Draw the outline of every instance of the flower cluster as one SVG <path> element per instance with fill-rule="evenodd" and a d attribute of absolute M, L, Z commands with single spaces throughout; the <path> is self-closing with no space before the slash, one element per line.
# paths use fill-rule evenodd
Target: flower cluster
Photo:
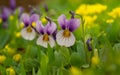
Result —
<path fill-rule="evenodd" d="M 51 46 L 49 47 L 54 47 L 55 45 L 55 41 L 56 41 L 58 45 L 68 47 L 73 46 L 75 42 L 75 37 L 73 33 L 72 32 L 76 30 L 80 25 L 80 19 L 74 18 L 74 15 L 76 14 L 71 14 L 72 16 L 70 20 L 67 20 L 65 15 L 63 14 L 58 17 L 58 24 L 60 25 L 61 29 L 60 31 L 57 31 L 57 26 L 55 22 L 51 21 L 51 19 L 47 17 L 46 18 L 48 22 L 45 26 L 42 23 L 39 19 L 39 15 L 35 14 L 33 14 L 29 16 L 28 14 L 24 13 L 23 15 L 22 13 L 21 20 L 24 24 L 24 28 L 21 30 L 21 34 L 24 39 L 29 40 L 33 40 L 35 38 L 36 34 L 36 31 L 39 35 L 39 36 L 36 43 L 38 43 L 36 44 L 42 46 L 46 48 L 47 48 L 49 44 Z M 32 25 L 36 25 L 35 27 Z"/>
<path fill-rule="evenodd" d="M 89 28 L 95 26 L 95 24 L 94 24 L 97 19 L 98 19 L 98 15 L 96 14 L 100 14 L 108 8 L 106 7 L 108 6 L 104 5 L 98 3 L 96 4 L 83 4 L 79 6 L 76 10 L 76 14 L 82 15 L 85 20 L 85 26 Z"/>
<path fill-rule="evenodd" d="M 81 5 L 80 5 L 76 11 L 77 14 L 84 15 L 93 14 L 98 13 L 98 14 L 106 10 L 107 8 L 107 6 L 106 5 L 98 4 L 88 5 L 90 4 L 83 4 Z"/>
<path fill-rule="evenodd" d="M 109 11 L 108 15 L 114 18 L 120 17 L 120 7 L 118 7 L 114 8 L 110 13 Z"/>

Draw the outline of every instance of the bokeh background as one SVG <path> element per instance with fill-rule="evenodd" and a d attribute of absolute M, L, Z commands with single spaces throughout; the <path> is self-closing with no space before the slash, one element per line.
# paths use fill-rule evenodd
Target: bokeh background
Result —
<path fill-rule="evenodd" d="M 14 0 L 0 0 L 0 75 L 119 75 L 120 73 L 120 32 L 119 34 L 120 28 L 120 0 L 16 0 L 13 3 Z M 75 18 L 79 18 L 81 20 L 81 24 L 79 28 L 75 31 L 73 32 L 76 38 L 76 44 L 71 47 L 64 47 L 57 45 L 53 48 L 46 48 L 36 45 L 36 38 L 40 35 L 37 35 L 35 39 L 31 41 L 28 41 L 22 38 L 20 33 L 24 25 L 21 21 L 20 18 L 23 13 L 26 13 L 30 15 L 34 13 L 38 14 L 42 23 L 45 24 L 47 23 L 46 16 L 51 18 L 57 25 L 58 30 L 60 30 L 60 27 L 57 20 L 58 18 L 61 14 L 65 14 L 68 19 L 70 19 L 71 15 L 70 16 L 69 11 L 73 11 L 76 15 L 75 14 Z M 89 50 L 88 45 L 86 41 L 91 38 L 89 45 L 92 49 Z"/>

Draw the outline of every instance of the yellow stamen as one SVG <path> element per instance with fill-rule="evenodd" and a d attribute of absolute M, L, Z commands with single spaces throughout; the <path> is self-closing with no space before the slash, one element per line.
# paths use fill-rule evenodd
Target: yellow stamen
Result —
<path fill-rule="evenodd" d="M 36 25 L 36 23 L 34 22 L 32 22 L 32 26 L 35 27 Z"/>
<path fill-rule="evenodd" d="M 45 42 L 49 41 L 49 39 L 48 34 L 44 34 L 43 37 L 43 41 L 47 41 Z"/>
<path fill-rule="evenodd" d="M 27 28 L 27 32 L 30 33 L 32 32 L 32 30 L 31 26 L 28 26 Z"/>
<path fill-rule="evenodd" d="M 0 23 L 2 23 L 2 18 L 0 18 Z"/>
<path fill-rule="evenodd" d="M 69 30 L 67 28 L 65 31 L 64 29 L 63 36 L 65 37 L 69 37 L 71 35 Z"/>

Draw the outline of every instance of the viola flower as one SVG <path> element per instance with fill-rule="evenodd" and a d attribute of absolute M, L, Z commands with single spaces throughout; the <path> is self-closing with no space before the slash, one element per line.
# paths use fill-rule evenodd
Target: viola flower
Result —
<path fill-rule="evenodd" d="M 13 10 L 14 11 L 16 7 L 16 0 L 10 0 L 10 6 L 11 10 Z"/>
<path fill-rule="evenodd" d="M 11 10 L 7 9 L 9 8 L 3 7 L 1 12 L 0 15 L 0 19 L 2 24 L 3 22 L 3 28 L 7 28 L 8 24 L 7 23 L 9 17 L 11 13 Z"/>
<path fill-rule="evenodd" d="M 90 38 L 86 41 L 86 45 L 87 45 L 89 51 L 92 51 L 92 45 L 91 44 L 92 38 Z"/>
<path fill-rule="evenodd" d="M 61 14 L 63 15 L 59 16 L 58 21 L 59 25 L 61 26 L 62 30 L 57 33 L 56 36 L 56 40 L 59 45 L 69 47 L 73 45 L 74 45 L 75 41 L 75 37 L 73 33 L 72 32 L 76 30 L 79 26 L 80 24 L 80 20 L 79 19 L 75 19 L 73 15 L 72 14 L 72 18 L 69 20 L 67 20 L 65 15 Z"/>
<path fill-rule="evenodd" d="M 11 13 L 11 12 L 8 8 L 4 7 L 2 10 L 2 12 L 0 16 L 1 19 L 2 17 L 2 21 L 5 22 L 7 21 Z"/>
<path fill-rule="evenodd" d="M 24 24 L 24 27 L 21 31 L 21 35 L 24 39 L 29 40 L 33 40 L 35 37 L 36 33 L 32 25 L 33 24 L 35 24 L 38 19 L 39 21 L 39 15 L 35 14 L 33 14 L 30 16 L 27 14 L 25 13 L 21 15 L 21 20 Z"/>
<path fill-rule="evenodd" d="M 49 43 L 50 47 L 54 47 L 55 45 L 55 43 L 53 35 L 55 33 L 56 29 L 56 24 L 53 22 L 48 22 L 46 26 L 43 26 L 41 22 L 42 21 L 37 21 L 36 26 L 36 30 L 41 34 L 37 40 L 36 44 L 37 42 L 37 46 L 38 45 L 42 46 L 46 48 L 47 48 Z"/>

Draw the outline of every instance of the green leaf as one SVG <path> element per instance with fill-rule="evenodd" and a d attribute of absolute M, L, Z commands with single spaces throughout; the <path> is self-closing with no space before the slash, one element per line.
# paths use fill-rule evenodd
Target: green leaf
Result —
<path fill-rule="evenodd" d="M 39 67 L 39 63 L 38 60 L 29 58 L 27 58 L 24 62 L 24 67 L 26 72 L 29 72 L 33 70 L 33 67 L 36 71 Z"/>
<path fill-rule="evenodd" d="M 10 37 L 9 34 L 1 33 L 0 38 L 0 49 L 4 47 L 5 45 L 6 43 L 7 45 L 7 41 L 8 41 Z"/>
<path fill-rule="evenodd" d="M 83 65 L 84 64 L 83 59 L 80 55 L 79 53 L 73 52 L 71 56 L 71 60 L 70 61 L 73 66 L 75 66 L 79 67 Z"/>
<path fill-rule="evenodd" d="M 55 64 L 58 68 L 59 67 L 63 66 L 63 63 L 65 63 L 65 59 L 64 58 L 61 54 L 62 53 L 56 51 L 54 52 L 55 58 Z"/>
<path fill-rule="evenodd" d="M 66 64 L 68 64 L 70 60 L 70 53 L 68 48 L 66 47 L 61 47 L 59 51 L 60 51 L 61 55 L 64 57 Z"/>
<path fill-rule="evenodd" d="M 43 53 L 42 52 L 40 64 L 41 70 L 42 75 L 48 75 L 48 68 L 47 70 L 48 66 L 48 57 Z"/>
<path fill-rule="evenodd" d="M 54 61 L 55 57 L 54 56 L 53 47 L 52 49 L 49 45 L 47 54 L 49 59 L 49 63 L 55 62 Z"/>
<path fill-rule="evenodd" d="M 118 43 L 113 46 L 113 50 L 117 53 L 120 53 L 120 43 Z"/>
<path fill-rule="evenodd" d="M 20 65 L 21 65 L 21 73 L 20 71 L 21 75 L 26 75 L 26 74 L 23 63 L 22 61 Z"/>
<path fill-rule="evenodd" d="M 37 73 L 37 75 L 42 75 L 41 72 L 40 67 Z"/>
<path fill-rule="evenodd" d="M 76 42 L 77 48 L 77 52 L 79 55 L 81 59 L 79 59 L 83 62 L 81 63 L 84 63 L 86 62 L 86 58 L 84 46 L 83 42 L 80 40 Z"/>
<path fill-rule="evenodd" d="M 35 69 L 33 67 L 32 74 L 33 75 L 37 75 L 35 73 Z"/>

